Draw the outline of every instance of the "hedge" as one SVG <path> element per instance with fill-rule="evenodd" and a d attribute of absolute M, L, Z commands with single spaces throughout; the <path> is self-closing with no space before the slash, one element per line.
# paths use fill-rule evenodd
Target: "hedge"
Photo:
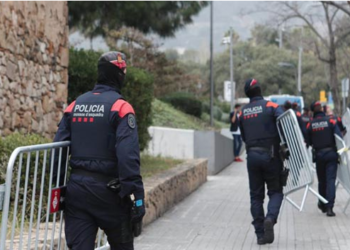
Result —
<path fill-rule="evenodd" d="M 200 118 L 202 114 L 202 105 L 201 101 L 197 99 L 194 96 L 190 95 L 192 94 L 179 92 L 160 98 L 161 101 L 166 102 L 170 104 L 177 109 L 178 109 L 190 115 Z"/>
<path fill-rule="evenodd" d="M 39 135 L 33 134 L 25 135 L 17 133 L 14 133 L 4 138 L 0 138 L 0 184 L 5 183 L 7 168 L 8 161 L 11 155 L 15 148 L 22 146 L 47 143 L 51 141 Z M 28 174 L 28 190 L 26 196 L 24 196 L 24 189 L 25 185 L 27 157 L 27 153 L 23 154 L 21 173 L 20 178 L 20 189 L 18 198 L 18 202 L 19 206 L 17 212 L 21 210 L 24 199 L 31 200 L 33 192 L 33 181 L 35 176 L 34 167 L 36 155 L 31 153 L 30 161 L 31 167 Z M 43 157 L 43 153 L 39 153 L 39 160 L 38 169 L 36 177 L 37 183 L 35 191 L 35 195 L 38 196 L 41 188 L 40 183 L 42 175 Z M 16 185 L 18 178 L 18 158 L 14 166 L 11 187 L 11 201 L 15 200 L 15 195 Z M 46 168 L 45 181 L 46 185 L 44 187 L 44 200 L 46 201 L 49 188 L 49 186 L 47 185 L 49 177 L 50 156 L 50 152 L 48 150 L 46 161 Z M 26 212 L 26 219 L 30 214 L 30 210 L 31 206 L 27 203 Z M 37 216 L 38 203 L 34 206 L 35 212 L 35 216 Z M 45 208 L 42 212 L 42 216 L 46 212 Z M 45 202 L 44 207 L 47 207 Z"/>
<path fill-rule="evenodd" d="M 153 98 L 153 76 L 144 70 L 132 67 L 128 67 L 124 87 L 121 91 L 123 96 L 133 107 L 135 111 L 138 126 L 138 130 L 140 149 L 142 150 L 146 147 L 150 137 L 147 129 L 152 123 L 151 110 L 151 106 Z M 68 99 L 69 103 L 75 100 L 80 95 L 94 88 L 97 78 L 97 62 L 102 53 L 89 50 L 80 50 L 70 49 L 69 81 L 68 88 Z"/>

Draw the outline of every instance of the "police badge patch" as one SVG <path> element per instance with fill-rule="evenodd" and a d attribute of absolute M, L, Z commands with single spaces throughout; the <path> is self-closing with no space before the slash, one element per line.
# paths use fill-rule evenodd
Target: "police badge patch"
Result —
<path fill-rule="evenodd" d="M 135 116 L 133 114 L 129 114 L 128 117 L 128 124 L 130 128 L 134 129 L 136 125 Z"/>

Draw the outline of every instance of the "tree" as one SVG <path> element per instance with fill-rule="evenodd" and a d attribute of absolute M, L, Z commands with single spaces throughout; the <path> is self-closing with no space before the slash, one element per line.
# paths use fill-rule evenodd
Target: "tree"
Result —
<path fill-rule="evenodd" d="M 324 2 L 328 4 L 329 5 L 331 5 L 341 10 L 345 13 L 350 16 L 350 1 L 346 2 L 340 2 L 330 1 L 326 1 Z"/>
<path fill-rule="evenodd" d="M 100 35 L 105 36 L 108 31 L 113 30 L 117 30 L 124 26 L 135 28 L 145 33 L 155 33 L 163 37 L 173 36 L 177 30 L 192 22 L 192 17 L 200 12 L 203 7 L 207 6 L 207 2 L 199 1 L 128 1 L 68 1 L 69 13 L 69 25 L 72 30 L 80 30 L 85 35 L 90 38 Z M 88 30 L 88 35 L 85 31 Z"/>
<path fill-rule="evenodd" d="M 336 112 L 340 113 L 340 102 L 338 78 L 337 59 L 337 50 L 350 34 L 350 22 L 344 20 L 344 14 L 340 13 L 338 8 L 333 7 L 326 2 L 303 3 L 297 2 L 280 2 L 276 4 L 275 8 L 271 8 L 265 11 L 274 13 L 280 23 L 282 23 L 292 19 L 298 19 L 305 23 L 318 39 L 314 41 L 315 51 L 319 60 L 327 64 L 329 69 L 329 85 L 332 92 Z M 319 26 L 320 24 L 324 24 L 324 28 L 326 29 L 326 33 L 320 31 Z M 322 49 L 327 52 L 323 53 Z"/>

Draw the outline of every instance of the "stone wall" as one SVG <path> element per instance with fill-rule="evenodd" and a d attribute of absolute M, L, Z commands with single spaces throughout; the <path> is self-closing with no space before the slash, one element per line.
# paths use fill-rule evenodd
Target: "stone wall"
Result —
<path fill-rule="evenodd" d="M 207 159 L 195 159 L 193 160 L 189 160 L 182 164 L 174 168 L 151 177 L 144 180 L 146 214 L 143 220 L 143 224 L 147 225 L 161 216 L 174 205 L 182 200 L 189 195 L 204 183 L 207 181 L 207 166 L 208 162 Z"/>
<path fill-rule="evenodd" d="M 37 133 L 51 138 L 56 130 L 67 100 L 68 68 L 68 9 L 67 2 L 34 2 L 0 2 L 0 136 L 5 136 L 15 131 Z"/>

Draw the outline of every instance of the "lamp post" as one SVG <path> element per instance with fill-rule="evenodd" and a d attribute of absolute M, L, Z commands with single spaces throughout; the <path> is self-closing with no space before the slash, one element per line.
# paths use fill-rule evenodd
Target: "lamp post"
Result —
<path fill-rule="evenodd" d="M 213 126 L 213 103 L 214 91 L 213 72 L 213 1 L 211 1 L 210 4 L 210 125 Z"/>

